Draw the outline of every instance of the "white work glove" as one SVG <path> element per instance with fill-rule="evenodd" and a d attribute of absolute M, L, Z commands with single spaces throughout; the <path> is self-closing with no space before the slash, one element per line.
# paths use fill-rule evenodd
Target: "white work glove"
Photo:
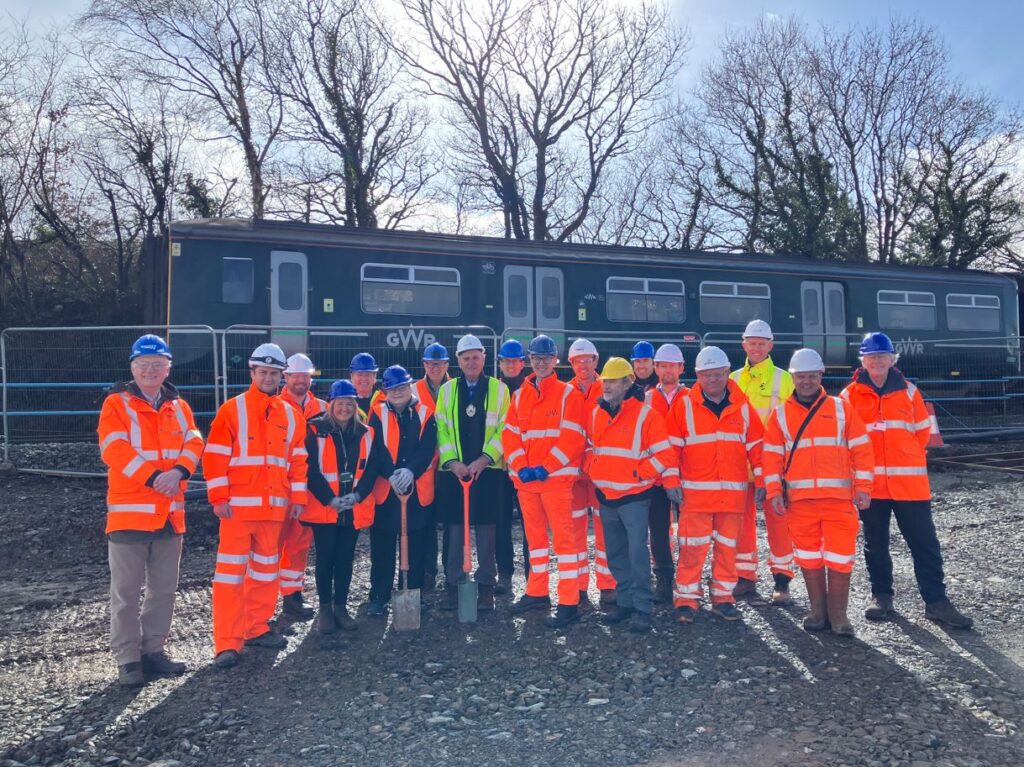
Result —
<path fill-rule="evenodd" d="M 357 493 L 350 493 L 343 496 L 337 496 L 331 501 L 331 505 L 335 510 L 340 511 L 348 510 L 352 509 L 359 499 Z"/>
<path fill-rule="evenodd" d="M 670 502 L 678 505 L 682 503 L 682 492 L 681 488 L 670 488 L 666 490 L 666 494 Z"/>
<path fill-rule="evenodd" d="M 411 491 L 414 479 L 412 471 L 406 468 L 399 468 L 390 476 L 390 483 L 395 492 L 401 495 L 406 495 Z"/>

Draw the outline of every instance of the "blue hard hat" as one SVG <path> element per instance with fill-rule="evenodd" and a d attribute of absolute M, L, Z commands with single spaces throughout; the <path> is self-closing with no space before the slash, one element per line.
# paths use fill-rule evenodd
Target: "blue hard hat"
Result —
<path fill-rule="evenodd" d="M 357 353 L 352 359 L 350 365 L 350 372 L 377 372 L 379 368 L 374 358 L 370 353 Z"/>
<path fill-rule="evenodd" d="M 333 382 L 330 387 L 326 401 L 330 402 L 338 398 L 358 398 L 357 390 L 350 380 L 342 379 Z"/>
<path fill-rule="evenodd" d="M 530 341 L 528 348 L 528 354 L 542 356 L 557 356 L 557 346 L 553 339 L 545 335 L 539 335 Z"/>
<path fill-rule="evenodd" d="M 443 345 L 439 343 L 432 343 L 425 348 L 423 354 L 423 362 L 434 361 L 449 361 L 449 354 L 447 348 Z"/>
<path fill-rule="evenodd" d="M 653 345 L 647 341 L 638 341 L 633 347 L 630 360 L 645 359 L 653 359 L 655 356 L 655 350 Z"/>
<path fill-rule="evenodd" d="M 891 340 L 885 333 L 879 332 L 873 332 L 865 335 L 862 341 L 859 351 L 860 355 L 879 353 L 888 353 L 895 354 L 895 349 Z"/>
<path fill-rule="evenodd" d="M 409 373 L 401 365 L 394 365 L 387 368 L 384 372 L 382 378 L 382 388 L 386 391 L 407 384 L 411 384 L 413 380 Z"/>
<path fill-rule="evenodd" d="M 525 355 L 524 349 L 520 341 L 512 339 L 503 343 L 500 348 L 498 354 L 499 359 L 524 359 Z"/>
<path fill-rule="evenodd" d="M 130 361 L 142 356 L 162 356 L 169 360 L 173 358 L 168 345 L 161 337 L 153 334 L 145 334 L 137 339 L 133 344 L 131 350 Z"/>

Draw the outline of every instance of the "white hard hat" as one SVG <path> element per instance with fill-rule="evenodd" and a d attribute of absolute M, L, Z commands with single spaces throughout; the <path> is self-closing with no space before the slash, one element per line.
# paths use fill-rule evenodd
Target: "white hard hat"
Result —
<path fill-rule="evenodd" d="M 753 337 L 773 340 L 773 335 L 772 330 L 769 324 L 763 320 L 759 319 L 755 319 L 748 323 L 742 336 L 744 339 Z"/>
<path fill-rule="evenodd" d="M 288 374 L 296 373 L 314 375 L 319 374 L 310 358 L 304 354 L 300 353 L 295 353 L 287 359 L 287 366 L 284 372 Z"/>
<path fill-rule="evenodd" d="M 714 369 L 731 366 L 727 356 L 723 350 L 715 346 L 709 346 L 702 349 L 698 354 L 695 361 L 695 371 L 699 372 Z"/>
<path fill-rule="evenodd" d="M 249 367 L 253 367 L 260 366 L 274 368 L 283 371 L 287 366 L 284 352 L 277 344 L 269 343 L 259 344 L 253 352 L 249 359 Z"/>
<path fill-rule="evenodd" d="M 476 350 L 484 352 L 485 348 L 479 338 L 471 334 L 467 334 L 460 338 L 457 343 L 456 352 L 457 355 L 467 351 Z"/>
<path fill-rule="evenodd" d="M 598 356 L 598 352 L 594 344 L 585 338 L 579 338 L 572 343 L 569 349 L 568 358 L 571 361 L 574 357 L 588 355 Z"/>
<path fill-rule="evenodd" d="M 808 348 L 802 348 L 793 353 L 790 362 L 789 372 L 793 374 L 805 372 L 824 372 L 825 366 L 820 355 L 816 350 Z"/>
<path fill-rule="evenodd" d="M 684 361 L 683 354 L 677 345 L 673 344 L 663 344 L 658 348 L 654 358 L 654 362 L 683 363 Z"/>

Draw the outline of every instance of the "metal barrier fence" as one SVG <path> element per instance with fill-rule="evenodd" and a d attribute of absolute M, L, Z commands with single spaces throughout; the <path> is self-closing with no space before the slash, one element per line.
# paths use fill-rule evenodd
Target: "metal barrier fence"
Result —
<path fill-rule="evenodd" d="M 192 406 L 201 429 L 207 427 L 221 400 L 216 383 L 219 376 L 218 334 L 210 326 L 192 325 L 188 326 L 120 326 L 25 328 L 6 328 L 0 335 L 0 370 L 2 374 L 3 434 L 3 457 L 27 468 L 45 468 L 92 473 L 102 471 L 96 441 L 97 420 L 103 399 L 115 383 L 129 379 L 128 350 L 139 335 L 152 332 L 166 337 L 174 350 L 172 380 Z"/>

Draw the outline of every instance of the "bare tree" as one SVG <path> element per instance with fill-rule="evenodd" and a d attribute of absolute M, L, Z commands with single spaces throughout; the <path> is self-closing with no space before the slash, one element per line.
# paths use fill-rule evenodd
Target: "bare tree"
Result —
<path fill-rule="evenodd" d="M 466 0 L 399 0 L 414 28 L 411 45 L 402 39 L 396 48 L 428 92 L 449 104 L 454 123 L 452 172 L 492 195 L 505 221 L 505 234 L 519 239 L 570 240 L 587 219 L 604 171 L 612 160 L 633 150 L 661 114 L 657 108 L 682 63 L 686 37 L 670 25 L 664 7 L 646 1 L 631 12 L 597 0 L 524 0 L 489 0 L 473 4 Z"/>
<path fill-rule="evenodd" d="M 266 167 L 272 156 L 283 121 L 282 99 L 268 87 L 263 77 L 260 40 L 264 32 L 265 20 L 258 0 L 94 0 L 82 23 L 111 33 L 114 41 L 124 53 L 132 55 L 138 69 L 148 80 L 171 88 L 203 105 L 241 152 L 248 176 L 253 219 L 263 219 L 269 190 L 265 178 Z"/>

